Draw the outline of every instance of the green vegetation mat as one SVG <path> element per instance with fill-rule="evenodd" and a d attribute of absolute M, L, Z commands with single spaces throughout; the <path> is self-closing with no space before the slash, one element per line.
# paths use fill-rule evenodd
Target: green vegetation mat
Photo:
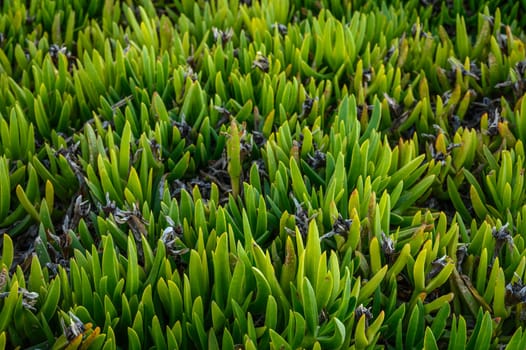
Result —
<path fill-rule="evenodd" d="M 214 0 L 210 1 L 4 0 L 0 6 L 0 234 L 0 349 L 437 349 L 526 349 L 526 186 L 525 182 L 526 90 L 525 1 L 464 1 Z"/>

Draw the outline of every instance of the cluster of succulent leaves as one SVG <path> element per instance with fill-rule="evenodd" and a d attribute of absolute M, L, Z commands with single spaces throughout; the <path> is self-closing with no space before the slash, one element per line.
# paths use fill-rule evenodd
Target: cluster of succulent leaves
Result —
<path fill-rule="evenodd" d="M 129 348 L 292 349 L 446 348 L 451 349 L 526 348 L 526 300 L 526 185 L 524 181 L 526 129 L 526 62 L 523 1 L 302 1 L 298 0 L 128 1 L 5 0 L 0 7 L 0 231 L 2 235 L 0 266 L 0 348 L 103 349 Z"/>

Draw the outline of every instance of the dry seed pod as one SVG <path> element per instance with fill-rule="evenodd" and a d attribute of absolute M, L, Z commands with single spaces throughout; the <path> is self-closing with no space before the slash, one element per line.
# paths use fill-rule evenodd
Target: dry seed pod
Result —
<path fill-rule="evenodd" d="M 352 219 L 343 219 L 341 215 L 339 214 L 333 225 L 332 230 L 320 237 L 320 240 L 326 239 L 331 237 L 335 235 L 340 235 L 347 236 L 348 233 L 350 229 L 352 223 Z"/>
<path fill-rule="evenodd" d="M 210 182 L 208 181 L 203 181 L 202 179 L 198 178 L 194 178 L 188 182 L 190 188 L 194 188 L 196 186 L 198 187 L 199 191 L 204 198 L 209 198 L 210 196 L 212 186 Z"/>
<path fill-rule="evenodd" d="M 381 234 L 381 243 L 382 249 L 384 253 L 388 258 L 392 256 L 394 254 L 395 250 L 394 245 L 394 241 L 382 231 Z"/>
<path fill-rule="evenodd" d="M 293 200 L 295 204 L 296 212 L 295 210 L 295 215 L 296 227 L 297 225 L 303 237 L 306 237 L 307 235 L 310 218 L 308 217 L 307 213 L 300 203 L 295 199 L 297 198 L 293 198 Z"/>
<path fill-rule="evenodd" d="M 439 274 L 446 265 L 447 265 L 449 257 L 446 255 L 442 256 L 442 257 L 435 260 L 431 263 L 432 267 L 430 271 L 426 277 L 426 281 L 430 280 Z"/>
<path fill-rule="evenodd" d="M 387 52 L 384 57 L 384 63 L 387 63 L 390 59 L 396 50 L 396 48 L 395 46 L 391 46 Z"/>
<path fill-rule="evenodd" d="M 179 267 L 182 267 L 183 263 L 181 259 L 181 256 L 189 252 L 189 249 L 182 244 L 181 238 L 183 234 L 183 230 L 181 225 L 179 224 L 176 225 L 171 218 L 172 217 L 165 216 L 169 226 L 164 229 L 161 237 L 161 241 L 165 244 L 166 250 L 171 257 L 175 258 L 176 262 Z"/>
<path fill-rule="evenodd" d="M 366 327 L 368 326 L 369 320 L 373 319 L 373 315 L 371 311 L 371 307 L 367 308 L 362 305 L 364 304 L 360 304 L 355 310 L 355 320 L 357 321 L 363 316 L 361 315 L 365 315 L 366 319 Z"/>
<path fill-rule="evenodd" d="M 166 247 L 166 251 L 171 255 L 175 257 L 188 253 L 191 250 L 185 247 L 181 247 L 183 244 L 176 244 L 180 242 L 180 238 L 182 234 L 182 229 L 180 225 L 174 227 L 168 227 L 164 229 L 161 239 Z"/>
<path fill-rule="evenodd" d="M 68 341 L 70 342 L 72 341 L 80 335 L 81 335 L 85 332 L 86 328 L 83 322 L 75 315 L 71 312 L 68 313 L 68 314 L 70 318 L 70 324 L 66 327 L 64 320 L 61 318 L 60 322 L 63 330 L 63 333 Z"/>
<path fill-rule="evenodd" d="M 322 308 L 319 315 L 318 322 L 319 324 L 323 324 L 325 322 L 330 319 L 330 315 L 326 309 L 327 308 Z"/>
<path fill-rule="evenodd" d="M 495 227 L 492 228 L 492 235 L 496 241 L 491 265 L 498 256 L 504 245 L 507 244 L 510 248 L 510 250 L 513 249 L 514 242 L 511 234 L 508 229 L 509 223 L 505 223 L 507 224 L 503 225 L 498 229 Z"/>
<path fill-rule="evenodd" d="M 39 294 L 35 292 L 30 292 L 24 288 L 20 287 L 19 286 L 17 293 L 22 295 L 22 306 L 27 309 L 31 311 L 36 312 L 37 311 L 35 307 L 34 307 L 36 304 L 38 300 Z M 4 293 L 0 293 L 0 299 L 7 298 L 10 294 L 10 292 L 2 292 Z"/>
<path fill-rule="evenodd" d="M 55 60 L 57 59 L 59 54 L 61 53 L 65 55 L 67 54 L 67 48 L 64 46 L 60 46 L 56 44 L 52 44 L 49 49 L 50 56 Z"/>
<path fill-rule="evenodd" d="M 516 63 L 514 68 L 515 70 L 519 76 L 519 78 L 523 78 L 525 73 L 526 73 L 526 60 L 522 60 Z"/>
<path fill-rule="evenodd" d="M 232 28 L 228 28 L 227 30 L 223 31 L 213 26 L 212 31 L 214 40 L 216 41 L 221 38 L 221 42 L 223 46 L 229 42 L 233 36 L 234 32 Z"/>
<path fill-rule="evenodd" d="M 467 246 L 466 244 L 459 244 L 456 253 L 457 264 L 456 269 L 460 272 L 462 272 L 462 270 L 461 266 L 466 256 L 468 255 Z"/>
<path fill-rule="evenodd" d="M 343 219 L 341 215 L 339 215 L 333 225 L 333 231 L 337 234 L 342 235 L 347 234 L 350 228 L 352 223 L 352 219 Z"/>
<path fill-rule="evenodd" d="M 287 35 L 288 31 L 287 26 L 283 24 L 279 23 L 274 23 L 276 24 L 272 24 L 271 28 L 273 31 L 276 27 L 277 28 L 279 33 L 284 36 Z"/>
<path fill-rule="evenodd" d="M 303 208 L 302 204 L 296 199 L 291 192 L 291 196 L 295 206 L 295 213 L 294 215 L 295 219 L 295 223 L 303 238 L 307 237 L 308 229 L 310 221 L 318 215 L 316 214 L 309 217 L 306 210 Z M 285 228 L 291 235 L 295 235 L 295 231 Z M 323 235 L 322 237 L 319 239 L 323 239 Z"/>
<path fill-rule="evenodd" d="M 267 140 L 266 139 L 263 133 L 259 131 L 252 131 L 252 140 L 255 145 L 259 148 L 261 148 L 265 145 Z"/>
<path fill-rule="evenodd" d="M 9 276 L 7 268 L 4 266 L 3 266 L 1 271 L 0 272 L 0 291 L 3 290 L 7 283 L 8 278 Z"/>
<path fill-rule="evenodd" d="M 269 71 L 269 67 L 270 67 L 268 59 L 264 56 L 263 56 L 261 52 L 257 52 L 256 57 L 257 58 L 253 61 L 252 68 L 257 68 L 266 73 L 270 72 Z"/>
<path fill-rule="evenodd" d="M 148 223 L 144 218 L 134 203 L 131 211 L 123 210 L 116 208 L 114 215 L 115 221 L 120 224 L 127 224 L 131 230 L 136 240 L 137 241 L 141 241 L 141 235 L 147 236 L 148 232 L 146 226 Z"/>
<path fill-rule="evenodd" d="M 152 139 L 148 141 L 148 143 L 149 145 L 153 156 L 156 161 L 161 162 L 163 161 L 162 152 L 162 148 L 160 144 L 154 139 Z"/>
<path fill-rule="evenodd" d="M 83 202 L 83 197 L 81 193 L 75 199 L 75 200 L 68 209 L 63 222 L 62 227 L 63 233 L 66 233 L 69 229 L 73 229 L 77 227 L 81 219 L 87 217 L 91 211 L 91 205 L 88 199 Z"/>
<path fill-rule="evenodd" d="M 307 156 L 307 162 L 311 168 L 316 169 L 318 169 L 324 167 L 326 163 L 326 154 L 320 150 L 316 149 L 313 156 L 312 157 L 309 153 Z"/>
<path fill-rule="evenodd" d="M 449 154 L 453 149 L 457 148 L 462 147 L 462 144 L 458 143 L 450 143 L 447 147 L 446 149 Z"/>
<path fill-rule="evenodd" d="M 72 68 L 76 65 L 76 61 L 77 57 L 76 57 L 70 53 L 65 45 L 60 46 L 56 44 L 52 44 L 49 48 L 49 53 L 52 60 L 56 65 L 58 62 L 59 53 L 65 55 L 68 62 L 68 69 L 70 72 Z M 29 53 L 26 53 L 26 58 L 28 59 L 30 58 Z"/>
<path fill-rule="evenodd" d="M 454 76 L 457 70 L 460 70 L 462 76 L 467 76 L 471 77 L 476 80 L 480 80 L 480 70 L 474 63 L 470 63 L 470 70 L 466 70 L 462 64 L 456 59 L 452 57 L 451 56 L 448 60 L 451 66 L 453 75 Z"/>
<path fill-rule="evenodd" d="M 190 136 L 191 136 L 192 128 L 189 124 L 186 123 L 184 114 L 181 117 L 181 121 L 174 121 L 173 124 L 176 128 L 177 127 L 182 138 L 186 139 L 189 143 L 191 141 Z"/>
<path fill-rule="evenodd" d="M 98 204 L 99 210 L 101 211 L 107 216 L 114 213 L 117 208 L 116 209 L 116 205 L 115 201 L 110 200 L 108 191 L 107 193 L 106 191 L 105 200 L 106 198 L 106 202 L 104 205 Z"/>
<path fill-rule="evenodd" d="M 57 263 L 49 262 L 45 263 L 46 268 L 50 271 L 50 278 L 57 276 L 59 272 L 58 267 L 61 266 L 64 270 L 69 271 L 69 264 L 68 260 L 63 257 L 59 259 Z"/>
<path fill-rule="evenodd" d="M 20 287 L 18 291 L 19 294 L 22 294 L 22 306 L 27 309 L 32 311 L 36 311 L 36 310 L 35 306 L 38 300 L 39 294 L 35 292 L 31 292 L 25 289 Z"/>
<path fill-rule="evenodd" d="M 80 163 L 79 157 L 75 155 L 75 153 L 67 153 L 65 157 L 69 165 L 72 169 L 79 184 L 79 188 L 84 188 L 86 185 L 86 180 L 83 174 L 82 166 Z M 73 152 L 80 146 L 80 142 L 77 142 L 73 148 Z"/>
<path fill-rule="evenodd" d="M 526 302 L 526 287 L 523 283 L 519 277 L 518 281 L 511 283 L 506 284 L 506 294 L 505 301 L 507 306 L 511 306 L 520 303 Z"/>
<path fill-rule="evenodd" d="M 305 93 L 305 99 L 302 104 L 302 115 L 305 116 L 309 115 L 312 109 L 314 103 L 314 99 L 309 96 L 309 95 Z"/>
<path fill-rule="evenodd" d="M 443 165 L 445 165 L 446 161 L 446 157 L 447 155 L 439 151 L 435 151 L 435 147 L 434 146 L 432 143 L 429 143 L 428 146 L 431 156 L 436 162 L 440 162 Z"/>
<path fill-rule="evenodd" d="M 218 128 L 229 121 L 232 114 L 227 108 L 222 106 L 214 105 L 214 110 L 216 110 L 221 116 L 221 117 L 216 124 L 216 128 Z"/>
<path fill-rule="evenodd" d="M 499 123 L 500 123 L 502 119 L 499 111 L 498 108 L 492 108 L 488 110 L 487 114 L 488 118 L 488 123 L 487 130 L 485 130 L 485 133 L 490 136 L 495 136 L 499 134 Z"/>
<path fill-rule="evenodd" d="M 185 80 L 189 77 L 193 82 L 197 81 L 198 77 L 196 72 L 194 72 L 194 70 L 195 60 L 193 56 L 189 56 L 187 59 L 187 63 L 188 65 L 185 69 L 183 76 L 183 80 Z M 184 95 L 184 91 L 182 91 L 182 95 Z"/>
<path fill-rule="evenodd" d="M 386 93 L 384 93 L 384 98 L 386 99 L 389 106 L 390 110 L 394 113 L 395 117 L 400 117 L 403 111 L 403 110 L 399 104 L 392 98 Z"/>

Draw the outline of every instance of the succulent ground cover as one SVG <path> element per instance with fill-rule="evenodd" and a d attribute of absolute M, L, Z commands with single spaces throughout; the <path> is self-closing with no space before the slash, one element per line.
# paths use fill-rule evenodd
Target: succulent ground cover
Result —
<path fill-rule="evenodd" d="M 526 69 L 524 1 L 301 1 L 297 0 L 123 1 L 4 0 L 0 6 L 0 234 L 0 348 L 97 349 L 193 349 L 339 349 L 526 349 L 526 246 L 526 187 L 524 183 L 526 127 Z"/>

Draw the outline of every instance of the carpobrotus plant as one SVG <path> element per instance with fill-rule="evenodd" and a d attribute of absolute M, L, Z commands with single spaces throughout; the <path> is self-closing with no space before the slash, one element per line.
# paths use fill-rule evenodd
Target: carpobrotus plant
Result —
<path fill-rule="evenodd" d="M 5 1 L 0 6 L 0 228 L 2 235 L 0 266 L 0 348 L 101 349 L 131 348 L 186 349 L 376 349 L 525 349 L 526 213 L 524 174 L 526 130 L 526 62 L 521 2 L 496 1 L 298 1 L 290 0 L 138 1 Z"/>

